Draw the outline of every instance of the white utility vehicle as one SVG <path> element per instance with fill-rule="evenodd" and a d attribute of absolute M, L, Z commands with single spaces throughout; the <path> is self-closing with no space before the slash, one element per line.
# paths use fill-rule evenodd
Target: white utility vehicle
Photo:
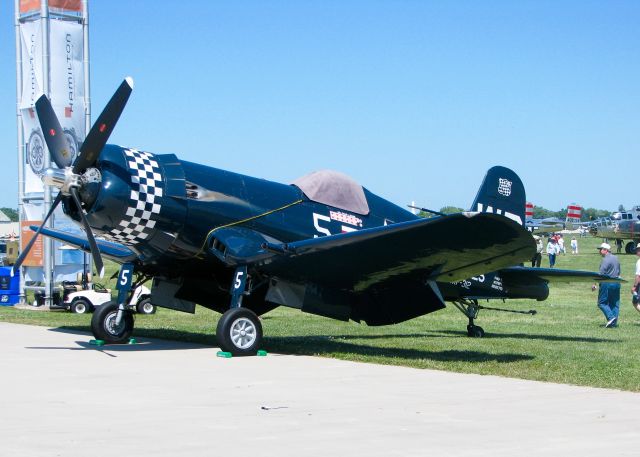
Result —
<path fill-rule="evenodd" d="M 99 284 L 95 283 L 89 288 L 84 289 L 80 283 L 66 281 L 62 283 L 63 291 L 62 301 L 58 294 L 54 294 L 54 304 L 51 305 L 51 309 L 65 309 L 78 314 L 82 314 L 92 312 L 99 306 L 112 300 L 111 290 Z M 130 309 L 141 314 L 154 314 L 157 308 L 151 303 L 150 296 L 150 291 L 145 285 L 140 285 L 134 291 L 129 304 Z M 44 299 L 37 296 L 33 306 L 39 306 Z"/>

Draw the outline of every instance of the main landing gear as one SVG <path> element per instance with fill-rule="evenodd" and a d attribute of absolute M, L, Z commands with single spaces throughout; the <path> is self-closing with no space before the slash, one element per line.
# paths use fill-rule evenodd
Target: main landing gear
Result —
<path fill-rule="evenodd" d="M 134 328 L 134 320 L 132 311 L 127 305 L 131 298 L 132 290 L 150 278 L 144 275 L 138 275 L 134 285 L 134 267 L 132 263 L 123 264 L 118 275 L 117 285 L 118 291 L 117 301 L 110 301 L 105 303 L 97 308 L 92 317 L 91 324 L 91 329 L 96 340 L 101 340 L 106 343 L 113 344 L 128 343 Z"/>
<path fill-rule="evenodd" d="M 534 315 L 537 313 L 535 310 L 523 311 L 504 309 L 499 308 L 485 307 L 478 304 L 478 300 L 474 299 L 461 299 L 453 302 L 454 304 L 469 320 L 467 327 L 467 334 L 469 337 L 482 338 L 485 334 L 483 328 L 474 324 L 474 321 L 477 317 L 480 309 L 486 309 L 490 310 L 523 314 L 529 314 Z"/>
<path fill-rule="evenodd" d="M 216 338 L 219 345 L 222 350 L 237 356 L 255 355 L 261 344 L 263 334 L 261 322 L 256 314 L 252 311 L 246 308 L 241 308 L 243 296 L 249 294 L 251 289 L 246 266 L 241 266 L 236 269 L 231 286 L 231 298 L 230 309 L 223 314 L 218 323 L 216 331 Z"/>

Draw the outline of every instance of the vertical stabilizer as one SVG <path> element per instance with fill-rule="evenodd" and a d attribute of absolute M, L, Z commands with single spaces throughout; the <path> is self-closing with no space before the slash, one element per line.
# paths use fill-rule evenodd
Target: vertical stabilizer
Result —
<path fill-rule="evenodd" d="M 526 196 L 524 186 L 518 175 L 513 171 L 505 167 L 496 166 L 489 169 L 483 181 L 471 208 L 471 211 L 501 214 L 523 225 L 525 221 L 525 214 Z"/>

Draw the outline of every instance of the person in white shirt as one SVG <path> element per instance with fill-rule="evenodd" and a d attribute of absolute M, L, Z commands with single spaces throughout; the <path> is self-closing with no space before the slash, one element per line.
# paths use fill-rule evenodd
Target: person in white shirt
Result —
<path fill-rule="evenodd" d="M 636 245 L 636 254 L 638 257 L 636 264 L 635 275 L 635 279 L 634 283 L 632 287 L 632 303 L 636 310 L 640 313 L 640 303 L 638 295 L 640 292 L 640 243 Z"/>
<path fill-rule="evenodd" d="M 562 235 L 559 235 L 559 237 L 557 241 L 558 245 L 558 253 L 566 254 L 566 250 L 564 244 L 564 240 Z"/>
<path fill-rule="evenodd" d="M 556 256 L 558 248 L 557 245 L 556 241 L 552 236 L 548 241 L 546 250 L 549 258 L 549 262 L 550 268 L 553 268 L 555 264 Z"/>
<path fill-rule="evenodd" d="M 573 237 L 570 243 L 573 255 L 574 254 L 578 254 L 578 242 L 576 238 L 574 237 Z"/>

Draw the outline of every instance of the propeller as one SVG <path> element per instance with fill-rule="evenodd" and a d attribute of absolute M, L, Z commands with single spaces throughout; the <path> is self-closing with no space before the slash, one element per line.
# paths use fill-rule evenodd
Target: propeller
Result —
<path fill-rule="evenodd" d="M 12 268 L 11 275 L 19 269 L 49 218 L 63 198 L 71 197 L 77 207 L 90 247 L 92 257 L 102 279 L 104 272 L 104 266 L 100 252 L 82 206 L 78 191 L 82 185 L 81 174 L 95 165 L 100 154 L 123 111 L 133 88 L 133 78 L 127 77 L 117 89 L 90 130 L 80 148 L 78 156 L 71 168 L 71 150 L 49 99 L 44 94 L 36 101 L 35 106 L 42 131 L 52 159 L 61 170 L 50 169 L 46 170 L 42 177 L 44 183 L 61 189 L 43 221 L 33 237 L 18 258 Z"/>

